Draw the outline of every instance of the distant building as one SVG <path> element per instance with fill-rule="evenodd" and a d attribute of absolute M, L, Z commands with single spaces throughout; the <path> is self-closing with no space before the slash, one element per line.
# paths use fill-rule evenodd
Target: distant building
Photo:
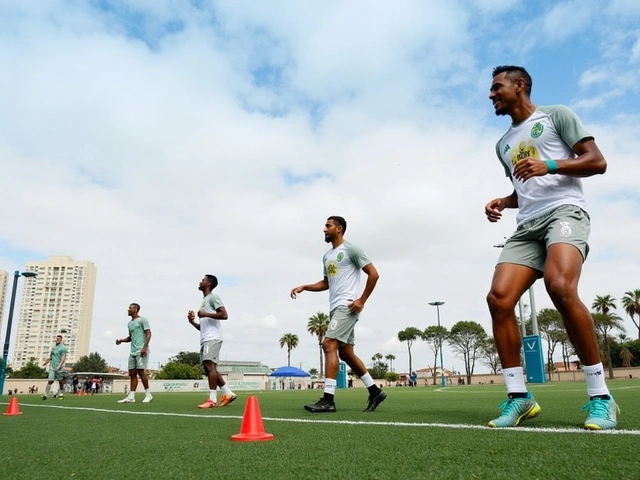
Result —
<path fill-rule="evenodd" d="M 4 309 L 6 302 L 7 291 L 8 283 L 8 272 L 0 269 L 0 333 L 2 333 L 0 336 L 2 338 L 4 338 L 4 331 L 3 325 L 4 313 Z"/>
<path fill-rule="evenodd" d="M 91 261 L 75 261 L 67 256 L 50 256 L 48 260 L 37 262 L 27 262 L 26 271 L 38 273 L 36 277 L 25 279 L 13 357 L 12 368 L 17 369 L 22 367 L 34 356 L 37 362 L 41 362 L 48 357 L 56 335 L 61 334 L 68 350 L 66 363 L 74 363 L 81 357 L 89 354 L 89 346 L 95 291 L 97 269 Z"/>

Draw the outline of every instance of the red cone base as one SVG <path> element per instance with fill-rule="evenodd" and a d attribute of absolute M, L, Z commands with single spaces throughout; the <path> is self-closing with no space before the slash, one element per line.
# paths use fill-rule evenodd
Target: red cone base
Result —
<path fill-rule="evenodd" d="M 7 411 L 2 415 L 7 416 L 21 415 L 23 413 L 19 411 L 18 401 L 16 396 L 13 396 L 11 400 L 10 401 Z"/>
<path fill-rule="evenodd" d="M 241 432 L 231 437 L 233 441 L 243 442 L 256 441 L 266 441 L 274 439 L 274 435 L 265 432 L 257 397 L 253 396 L 249 396 L 247 402 L 241 426 Z"/>

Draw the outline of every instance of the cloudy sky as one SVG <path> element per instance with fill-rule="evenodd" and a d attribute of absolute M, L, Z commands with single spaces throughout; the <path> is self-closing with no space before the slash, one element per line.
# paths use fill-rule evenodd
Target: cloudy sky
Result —
<path fill-rule="evenodd" d="M 579 292 L 589 307 L 596 295 L 610 294 L 619 300 L 626 290 L 640 288 L 638 245 L 640 234 L 640 109 L 640 3 L 633 0 L 526 1 L 502 0 L 403 2 L 351 1 L 293 2 L 136 0 L 0 1 L 0 203 L 0 268 L 12 272 L 29 262 L 60 254 L 96 263 L 98 278 L 90 346 L 112 365 L 126 367 L 127 347 L 115 347 L 114 339 L 126 335 L 127 305 L 137 301 L 152 324 L 152 366 L 182 351 L 198 350 L 199 334 L 186 321 L 186 311 L 200 304 L 198 284 L 204 273 L 214 273 L 222 280 L 218 292 L 229 310 L 222 359 L 260 361 L 274 368 L 287 363 L 278 341 L 285 332 L 299 335 L 299 347 L 292 352 L 292 365 L 318 368 L 318 343 L 306 330 L 307 319 L 317 311 L 328 312 L 328 293 L 302 293 L 295 302 L 288 297 L 292 287 L 322 279 L 323 226 L 328 215 L 343 215 L 348 221 L 347 239 L 361 246 L 380 272 L 380 280 L 362 315 L 356 333 L 356 350 L 368 365 L 376 352 L 396 355 L 396 371 L 408 370 L 406 346 L 397 340 L 397 332 L 411 325 L 422 329 L 437 322 L 436 311 L 428 302 L 442 300 L 441 321 L 448 329 L 459 320 L 474 320 L 491 330 L 485 299 L 499 250 L 493 247 L 515 230 L 515 211 L 508 212 L 500 223 L 490 224 L 483 215 L 485 202 L 513 191 L 494 153 L 494 144 L 509 126 L 509 118 L 495 116 L 488 98 L 492 67 L 503 64 L 524 64 L 534 79 L 532 99 L 538 105 L 568 104 L 580 115 L 610 163 L 606 175 L 583 180 L 592 219 L 591 253 L 584 270 Z M 414 345 L 414 368 L 433 363 L 426 345 Z M 552 307 L 542 284 L 535 285 L 537 308 Z M 462 369 L 462 362 L 445 348 L 445 368 Z M 636 336 L 630 320 L 622 311 L 630 336 Z"/>

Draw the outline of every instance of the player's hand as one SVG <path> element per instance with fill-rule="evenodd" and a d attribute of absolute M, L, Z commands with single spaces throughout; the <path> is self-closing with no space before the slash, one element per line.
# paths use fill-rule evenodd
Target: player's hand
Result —
<path fill-rule="evenodd" d="M 144 347 L 142 348 L 140 353 L 142 357 L 145 357 L 147 354 L 147 349 L 148 348 Z"/>
<path fill-rule="evenodd" d="M 492 200 L 486 204 L 485 209 L 485 214 L 490 222 L 494 223 L 498 221 L 502 216 L 502 210 L 504 210 L 506 203 L 504 198 L 498 198 Z"/>
<path fill-rule="evenodd" d="M 120 339 L 116 339 L 115 341 L 116 345 L 120 345 L 122 343 Z"/>
<path fill-rule="evenodd" d="M 545 176 L 549 171 L 546 161 L 529 158 L 519 161 L 514 167 L 513 176 L 520 181 L 525 182 L 529 179 L 535 176 Z"/>
<path fill-rule="evenodd" d="M 204 309 L 200 309 L 197 314 L 199 318 L 207 317 L 208 315 L 205 311 Z"/>
<path fill-rule="evenodd" d="M 364 306 L 364 302 L 361 301 L 363 300 L 357 299 L 347 306 L 352 313 L 359 313 L 363 310 Z"/>
<path fill-rule="evenodd" d="M 191 322 L 191 321 L 195 320 L 195 312 L 193 310 L 189 310 L 187 316 L 188 320 Z"/>
<path fill-rule="evenodd" d="M 291 290 L 290 295 L 290 296 L 292 299 L 296 299 L 298 294 L 304 291 L 304 287 L 300 286 Z"/>

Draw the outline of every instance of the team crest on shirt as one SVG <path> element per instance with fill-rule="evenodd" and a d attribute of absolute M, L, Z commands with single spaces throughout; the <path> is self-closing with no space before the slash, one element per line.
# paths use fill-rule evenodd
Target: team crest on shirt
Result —
<path fill-rule="evenodd" d="M 337 256 L 337 261 L 340 262 L 344 257 L 344 256 L 343 252 L 340 252 Z"/>
<path fill-rule="evenodd" d="M 536 122 L 533 126 L 530 133 L 532 138 L 537 138 L 541 136 L 543 132 L 544 128 L 542 124 L 540 122 Z"/>
<path fill-rule="evenodd" d="M 335 276 L 338 272 L 338 269 L 336 263 L 332 261 L 330 261 L 329 263 L 328 261 L 326 268 L 328 276 L 331 277 Z"/>

